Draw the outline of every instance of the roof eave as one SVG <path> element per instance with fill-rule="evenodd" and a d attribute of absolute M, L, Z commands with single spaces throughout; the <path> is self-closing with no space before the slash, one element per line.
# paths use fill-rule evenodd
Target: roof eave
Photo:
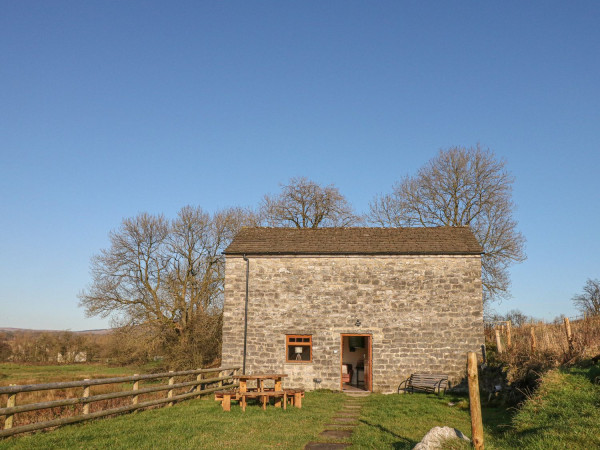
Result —
<path fill-rule="evenodd" d="M 480 252 L 288 252 L 259 252 L 251 251 L 243 252 L 235 251 L 233 252 L 222 252 L 226 256 L 283 256 L 287 255 L 294 256 L 375 256 L 387 255 L 392 256 L 406 256 L 415 255 L 424 256 L 428 255 L 435 256 L 445 256 L 443 255 L 454 256 L 460 255 L 465 256 L 480 256 L 486 253 L 482 251 Z"/>

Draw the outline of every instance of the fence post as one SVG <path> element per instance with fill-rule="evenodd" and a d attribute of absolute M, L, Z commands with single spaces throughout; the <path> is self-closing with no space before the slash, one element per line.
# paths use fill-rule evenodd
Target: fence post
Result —
<path fill-rule="evenodd" d="M 203 373 L 199 373 L 196 378 L 196 379 L 198 383 L 196 386 L 196 390 L 199 392 L 203 390 L 204 386 L 200 383 L 203 377 Z M 196 370 L 201 370 L 201 368 L 199 368 Z"/>
<path fill-rule="evenodd" d="M 83 398 L 88 398 L 90 395 L 90 386 L 88 385 L 84 385 L 83 388 Z M 85 403 L 83 407 L 83 413 L 84 415 L 89 414 L 90 404 L 91 403 Z M 91 379 L 84 379 L 84 381 L 88 381 Z"/>
<path fill-rule="evenodd" d="M 219 388 L 221 388 L 223 386 L 223 382 L 221 379 L 218 383 Z M 223 373 L 223 371 L 221 371 L 218 373 L 218 377 L 221 378 Z"/>
<path fill-rule="evenodd" d="M 507 347 L 509 350 L 512 346 L 511 326 L 512 327 L 511 321 L 507 321 Z"/>
<path fill-rule="evenodd" d="M 171 390 L 168 390 L 167 398 L 172 398 L 173 396 L 173 389 L 169 389 Z M 168 383 L 169 385 L 173 385 L 174 383 L 174 378 L 172 375 L 169 379 Z M 174 402 L 169 402 L 168 404 L 168 408 L 169 407 L 173 406 Z M 168 372 L 170 373 L 174 372 L 172 370 Z"/>
<path fill-rule="evenodd" d="M 564 320 L 564 324 L 569 347 L 570 349 L 572 346 L 572 341 L 573 337 L 571 328 L 569 318 L 565 317 Z"/>
<path fill-rule="evenodd" d="M 476 450 L 483 450 L 484 446 L 483 431 L 482 418 L 479 389 L 478 374 L 477 357 L 475 352 L 468 352 L 468 362 L 467 366 L 470 410 L 472 434 L 472 444 Z"/>
<path fill-rule="evenodd" d="M 4 429 L 8 429 L 12 428 L 13 424 L 14 414 L 8 414 L 5 418 L 5 422 Z M 7 403 L 6 407 L 12 407 L 16 406 L 16 399 L 17 393 L 13 393 L 8 396 Z M 15 386 L 15 384 L 11 384 L 8 386 Z"/>
<path fill-rule="evenodd" d="M 536 338 L 535 334 L 535 330 L 533 324 L 532 324 L 530 329 L 531 341 L 531 349 L 532 353 L 535 353 L 537 346 Z"/>
<path fill-rule="evenodd" d="M 132 403 L 133 405 L 137 405 L 139 400 L 139 394 L 138 396 L 137 394 L 132 397 Z M 138 391 L 139 389 L 139 380 L 135 380 L 133 386 L 133 391 Z M 134 374 L 134 376 L 139 376 L 139 374 Z M 137 412 L 139 410 L 134 410 L 134 412 Z"/>
<path fill-rule="evenodd" d="M 500 330 L 497 328 L 496 327 L 495 334 L 497 346 L 497 350 L 499 354 L 503 353 L 503 349 L 500 334 Z"/>

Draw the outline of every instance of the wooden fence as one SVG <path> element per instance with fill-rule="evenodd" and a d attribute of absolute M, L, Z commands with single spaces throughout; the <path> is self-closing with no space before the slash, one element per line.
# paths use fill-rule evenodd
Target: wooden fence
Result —
<path fill-rule="evenodd" d="M 27 385 L 14 385 L 0 387 L 0 395 L 7 396 L 6 407 L 0 409 L 0 416 L 5 416 L 4 427 L 0 432 L 0 438 L 22 433 L 123 413 L 145 408 L 163 405 L 172 406 L 176 401 L 183 400 L 207 394 L 226 387 L 230 388 L 238 385 L 232 377 L 238 374 L 240 367 L 221 367 L 209 369 L 199 369 L 183 371 L 121 377 Z M 70 405 L 83 405 L 82 414 L 13 427 L 15 415 L 22 413 Z M 37 403 L 31 403 L 18 405 L 18 394 L 60 389 L 70 389 L 81 388 L 82 396 Z M 101 401 L 126 397 L 131 397 L 129 404 L 118 407 L 106 409 L 90 413 L 90 404 Z M 131 390 L 114 392 L 97 395 L 91 395 L 91 388 L 95 386 L 117 384 L 120 383 L 134 383 Z M 165 391 L 167 396 L 139 402 L 139 395 Z M 160 380 L 167 379 L 167 384 L 153 385 L 140 389 L 140 381 Z M 174 383 L 176 377 L 190 378 L 195 375 L 195 380 Z M 187 390 L 187 392 L 177 394 L 176 391 Z"/>
<path fill-rule="evenodd" d="M 498 353 L 515 352 L 534 354 L 541 352 L 569 358 L 575 355 L 586 356 L 593 356 L 600 352 L 600 316 L 589 316 L 582 318 L 563 318 L 562 322 L 546 323 L 541 321 L 526 323 L 516 327 L 509 321 L 498 321 L 485 324 L 486 341 L 496 345 Z"/>

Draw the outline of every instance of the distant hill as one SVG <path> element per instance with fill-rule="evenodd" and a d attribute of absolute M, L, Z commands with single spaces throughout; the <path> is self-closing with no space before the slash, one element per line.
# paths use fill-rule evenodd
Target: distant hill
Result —
<path fill-rule="evenodd" d="M 112 333 L 113 329 L 105 329 L 83 330 L 79 331 L 65 330 L 56 330 L 34 329 L 28 329 L 8 327 L 0 327 L 0 332 L 26 332 L 39 333 L 43 332 L 48 333 L 58 333 L 66 331 L 70 331 L 77 334 L 93 334 L 100 335 Z"/>

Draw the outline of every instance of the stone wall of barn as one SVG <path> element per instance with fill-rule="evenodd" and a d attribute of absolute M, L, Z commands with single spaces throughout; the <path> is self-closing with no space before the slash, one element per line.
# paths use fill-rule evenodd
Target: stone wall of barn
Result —
<path fill-rule="evenodd" d="M 246 373 L 286 373 L 285 386 L 314 389 L 313 378 L 322 378 L 321 388 L 340 390 L 340 345 L 342 333 L 372 334 L 373 391 L 392 392 L 413 372 L 448 373 L 452 385 L 464 378 L 467 351 L 480 351 L 484 341 L 481 272 L 480 256 L 307 256 L 249 257 L 249 300 Z M 242 257 L 227 256 L 226 263 L 225 299 L 223 334 L 223 364 L 243 364 L 244 311 L 246 264 Z M 286 363 L 285 340 L 287 334 L 313 335 L 313 361 L 309 363 Z"/>

